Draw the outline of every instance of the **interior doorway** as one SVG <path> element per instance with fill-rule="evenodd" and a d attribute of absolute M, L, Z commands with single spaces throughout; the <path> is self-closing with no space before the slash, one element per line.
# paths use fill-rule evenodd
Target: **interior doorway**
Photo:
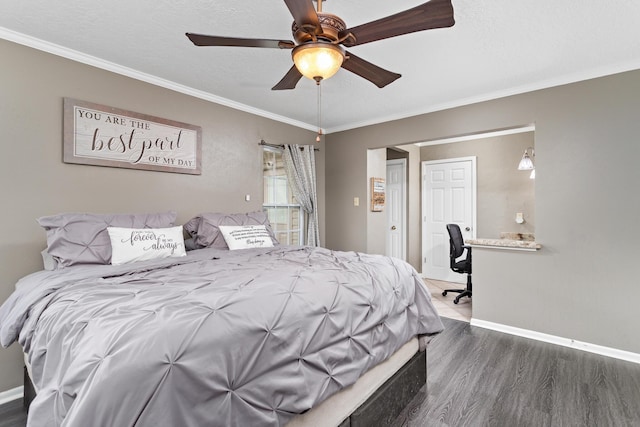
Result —
<path fill-rule="evenodd" d="M 406 261 L 407 237 L 407 227 L 406 223 L 407 213 L 407 163 L 406 159 L 386 160 L 386 193 L 387 217 L 386 255 L 401 259 Z"/>
<path fill-rule="evenodd" d="M 453 272 L 449 267 L 449 239 L 445 224 L 454 223 L 459 225 L 465 239 L 475 238 L 477 201 L 476 188 L 476 157 L 459 158 L 429 161 L 422 161 L 422 232 L 423 244 L 422 275 L 426 278 L 444 281 L 463 283 L 465 277 Z"/>

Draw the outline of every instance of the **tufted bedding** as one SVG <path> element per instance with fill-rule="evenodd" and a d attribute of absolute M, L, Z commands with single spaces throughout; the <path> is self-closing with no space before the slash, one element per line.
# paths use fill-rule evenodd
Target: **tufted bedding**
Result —
<path fill-rule="evenodd" d="M 387 257 L 350 252 L 338 252 L 320 248 L 279 246 L 275 248 L 241 250 L 199 249 L 182 258 L 172 258 L 121 265 L 72 266 L 61 270 L 39 272 L 23 278 L 0 310 L 0 343 L 6 347 L 17 339 L 28 354 L 38 394 L 30 406 L 29 426 L 90 426 L 279 426 L 309 409 L 341 389 L 354 383 L 362 374 L 386 359 L 415 335 L 438 333 L 443 328 L 426 289 L 414 269 L 404 262 Z"/>

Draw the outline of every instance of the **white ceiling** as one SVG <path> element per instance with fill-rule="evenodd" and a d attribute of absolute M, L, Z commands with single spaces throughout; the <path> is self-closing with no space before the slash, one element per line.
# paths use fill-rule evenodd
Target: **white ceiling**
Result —
<path fill-rule="evenodd" d="M 469 103 L 614 73 L 640 68 L 640 0 L 453 0 L 456 25 L 450 28 L 425 31 L 371 43 L 348 49 L 358 56 L 384 68 L 402 74 L 402 78 L 382 89 L 343 69 L 322 84 L 323 126 L 329 133 Z M 240 1 L 224 0 L 121 0 L 103 1 L 71 0 L 56 2 L 41 0 L 4 1 L 0 9 L 0 37 L 94 65 L 237 108 L 313 130 L 317 124 L 317 104 L 315 83 L 304 78 L 292 92 L 270 90 L 292 66 L 290 50 L 220 47 L 196 47 L 184 36 L 185 32 L 238 37 L 291 40 L 291 16 L 283 0 Z M 328 0 L 323 5 L 324 12 L 337 14 L 351 27 L 416 6 L 426 0 Z"/>

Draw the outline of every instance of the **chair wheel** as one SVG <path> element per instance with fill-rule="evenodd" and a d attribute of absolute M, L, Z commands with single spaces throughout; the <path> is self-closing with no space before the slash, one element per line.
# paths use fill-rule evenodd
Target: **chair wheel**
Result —
<path fill-rule="evenodd" d="M 447 291 L 443 291 L 442 294 L 444 296 L 448 295 L 447 294 Z"/>
<path fill-rule="evenodd" d="M 459 299 L 460 298 L 456 297 L 453 302 L 455 303 L 453 304 L 457 304 L 459 303 Z"/>

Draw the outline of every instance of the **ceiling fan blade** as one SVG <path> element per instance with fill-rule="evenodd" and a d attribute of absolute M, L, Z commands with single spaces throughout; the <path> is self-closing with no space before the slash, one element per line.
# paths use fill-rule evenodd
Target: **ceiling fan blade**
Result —
<path fill-rule="evenodd" d="M 276 84 L 271 90 L 283 90 L 294 89 L 299 81 L 302 77 L 302 74 L 298 70 L 295 65 L 294 65 L 281 80 L 281 81 Z"/>
<path fill-rule="evenodd" d="M 321 29 L 317 13 L 313 5 L 311 0 L 284 0 L 298 27 L 303 28 L 307 28 L 310 26 L 314 28 L 318 31 Z"/>
<path fill-rule="evenodd" d="M 368 80 L 380 88 L 382 88 L 400 78 L 401 74 L 394 73 L 379 67 L 354 55 L 347 51 L 345 60 L 342 65 L 343 68 L 355 74 Z"/>
<path fill-rule="evenodd" d="M 238 38 L 215 36 L 189 33 L 185 35 L 197 46 L 225 46 L 248 47 L 270 48 L 291 49 L 296 46 L 294 42 L 285 40 L 259 39 Z"/>
<path fill-rule="evenodd" d="M 453 26 L 455 22 L 453 14 L 453 7 L 450 0 L 433 0 L 413 8 L 381 19 L 348 29 L 341 31 L 338 37 L 343 38 L 350 33 L 356 38 L 347 38 L 343 43 L 345 46 L 350 47 L 360 45 L 374 41 L 430 29 L 449 27 Z"/>

